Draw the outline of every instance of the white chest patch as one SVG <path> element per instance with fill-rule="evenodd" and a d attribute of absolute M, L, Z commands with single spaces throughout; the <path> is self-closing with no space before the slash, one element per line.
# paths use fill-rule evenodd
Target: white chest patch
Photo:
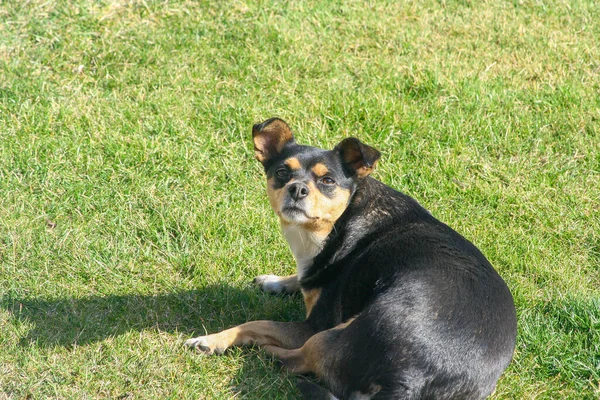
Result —
<path fill-rule="evenodd" d="M 282 225 L 282 231 L 291 249 L 296 261 L 298 278 L 300 280 L 310 266 L 314 257 L 322 250 L 324 243 L 326 237 L 321 237 L 313 232 L 296 225 Z"/>

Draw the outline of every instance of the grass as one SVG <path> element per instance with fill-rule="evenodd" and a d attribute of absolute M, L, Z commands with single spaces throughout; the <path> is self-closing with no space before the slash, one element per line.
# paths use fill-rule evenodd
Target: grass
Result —
<path fill-rule="evenodd" d="M 330 147 L 353 134 L 384 153 L 375 177 L 417 198 L 431 212 L 473 241 L 488 257 L 512 289 L 518 310 L 519 333 L 515 359 L 499 383 L 494 399 L 592 399 L 600 397 L 600 28 L 600 2 L 575 0 L 367 2 L 193 1 L 52 1 L 0 2 L 0 360 L 0 398 L 298 398 L 293 378 L 257 349 L 235 349 L 222 357 L 204 358 L 182 348 L 182 339 L 259 318 L 289 320 L 303 318 L 301 299 L 260 294 L 249 282 L 258 273 L 292 273 L 293 261 L 267 203 L 261 168 L 252 156 L 250 125 L 276 115 L 288 120 L 301 143 Z"/>

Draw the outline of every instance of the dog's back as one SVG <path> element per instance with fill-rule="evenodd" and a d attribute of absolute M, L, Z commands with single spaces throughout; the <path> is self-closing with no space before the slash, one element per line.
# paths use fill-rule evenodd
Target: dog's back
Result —
<path fill-rule="evenodd" d="M 492 392 L 499 377 L 510 361 L 514 348 L 516 321 L 512 297 L 504 282 L 477 248 L 449 227 L 434 218 L 414 200 L 369 177 L 363 181 L 345 214 L 338 221 L 330 240 L 300 283 L 306 288 L 321 287 L 321 295 L 308 318 L 318 331 L 330 328 L 355 316 L 355 320 L 340 334 L 336 356 L 340 370 L 327 383 L 340 398 L 347 398 L 354 392 L 368 393 L 373 384 L 382 389 L 373 398 L 484 398 Z"/>

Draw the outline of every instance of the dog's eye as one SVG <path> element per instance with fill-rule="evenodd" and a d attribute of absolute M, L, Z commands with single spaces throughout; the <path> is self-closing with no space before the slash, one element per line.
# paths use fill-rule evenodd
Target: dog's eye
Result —
<path fill-rule="evenodd" d="M 276 171 L 276 175 L 281 178 L 286 178 L 288 176 L 288 172 L 286 168 L 281 168 Z"/>
<path fill-rule="evenodd" d="M 332 178 L 327 176 L 320 179 L 323 184 L 329 185 L 331 185 L 335 184 L 335 180 Z"/>

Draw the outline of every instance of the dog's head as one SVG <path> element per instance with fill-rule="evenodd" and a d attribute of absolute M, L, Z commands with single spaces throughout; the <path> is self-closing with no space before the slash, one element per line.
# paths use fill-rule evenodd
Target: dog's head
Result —
<path fill-rule="evenodd" d="M 281 119 L 273 118 L 253 126 L 253 138 L 256 158 L 263 164 L 267 177 L 267 188 L 270 204 L 284 225 L 300 225 L 309 230 L 329 232 L 336 221 L 346 209 L 359 181 L 371 173 L 376 162 L 380 156 L 379 151 L 362 143 L 356 138 L 343 139 L 332 151 L 297 144 L 288 125 Z"/>

